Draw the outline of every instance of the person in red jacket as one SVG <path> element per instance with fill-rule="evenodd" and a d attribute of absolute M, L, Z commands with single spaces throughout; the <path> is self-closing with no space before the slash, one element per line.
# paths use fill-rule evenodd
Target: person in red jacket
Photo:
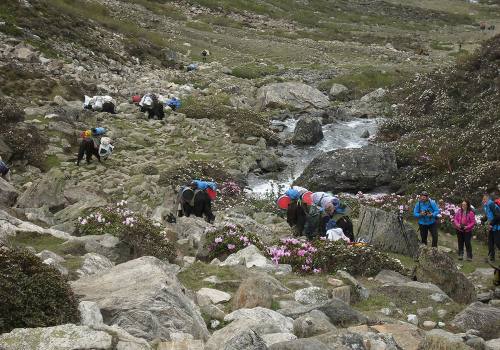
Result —
<path fill-rule="evenodd" d="M 466 248 L 467 256 L 467 261 L 472 261 L 472 244 L 471 246 L 472 231 L 476 223 L 475 215 L 468 200 L 464 200 L 461 205 L 460 209 L 456 213 L 454 217 L 453 224 L 456 230 L 458 243 L 458 250 L 459 260 L 463 260 L 464 248 L 464 243 Z"/>

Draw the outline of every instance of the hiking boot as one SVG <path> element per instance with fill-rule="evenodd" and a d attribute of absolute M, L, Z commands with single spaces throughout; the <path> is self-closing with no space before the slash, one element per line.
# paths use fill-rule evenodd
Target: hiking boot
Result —
<path fill-rule="evenodd" d="M 471 260 L 472 262 L 472 257 L 467 257 L 466 260 L 470 262 Z"/>
<path fill-rule="evenodd" d="M 459 255 L 458 258 L 458 260 L 463 260 L 463 255 Z"/>

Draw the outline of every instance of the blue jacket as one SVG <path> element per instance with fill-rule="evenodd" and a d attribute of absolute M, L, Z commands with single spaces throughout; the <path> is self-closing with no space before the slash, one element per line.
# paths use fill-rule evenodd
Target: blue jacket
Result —
<path fill-rule="evenodd" d="M 500 231 L 500 222 L 496 222 L 495 219 L 494 213 L 493 211 L 496 205 L 492 199 L 488 199 L 490 200 L 484 205 L 483 206 L 483 210 L 489 223 L 492 225 L 492 230 L 495 231 Z"/>
<path fill-rule="evenodd" d="M 216 189 L 216 184 L 213 182 L 204 181 L 200 180 L 194 180 L 193 182 L 197 184 L 198 189 L 203 190 L 207 190 L 205 189 L 210 188 L 215 191 Z"/>
<path fill-rule="evenodd" d="M 291 198 L 289 199 L 296 200 L 300 198 L 300 192 L 298 190 L 294 189 L 288 189 L 284 194 Z"/>
<path fill-rule="evenodd" d="M 4 162 L 0 160 L 0 175 L 4 175 L 8 173 L 9 172 L 9 168 Z"/>
<path fill-rule="evenodd" d="M 425 202 L 419 201 L 416 205 L 413 212 L 415 217 L 419 219 L 418 222 L 421 225 L 431 225 L 435 223 L 437 218 L 440 213 L 440 210 L 436 203 L 431 199 Z M 430 211 L 432 214 L 432 216 L 420 216 L 420 212 Z"/>

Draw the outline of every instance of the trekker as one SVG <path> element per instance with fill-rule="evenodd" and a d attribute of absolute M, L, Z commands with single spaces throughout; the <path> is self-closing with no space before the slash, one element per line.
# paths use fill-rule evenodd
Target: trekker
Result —
<path fill-rule="evenodd" d="M 464 247 L 464 243 L 466 248 L 467 256 L 467 261 L 472 261 L 472 244 L 471 246 L 472 231 L 476 223 L 474 211 L 471 209 L 471 205 L 468 200 L 464 200 L 461 204 L 460 208 L 455 214 L 453 221 L 453 225 L 456 230 L 458 245 L 458 259 L 463 261 Z"/>
<path fill-rule="evenodd" d="M 201 53 L 203 61 L 206 62 L 206 61 L 208 57 L 209 55 L 210 57 L 210 52 L 206 49 L 204 49 Z"/>
<path fill-rule="evenodd" d="M 94 96 L 91 98 L 85 95 L 84 98 L 84 103 L 83 105 L 84 109 L 88 109 L 94 111 L 111 113 L 112 114 L 116 114 L 115 107 L 116 103 L 112 97 L 107 95 L 105 96 Z"/>
<path fill-rule="evenodd" d="M 98 147 L 96 147 L 93 139 L 91 138 L 83 138 L 80 144 L 76 165 L 79 166 L 82 159 L 83 159 L 84 155 L 86 155 L 86 160 L 87 164 L 90 164 L 93 155 L 96 157 L 99 162 L 101 162 L 101 159 L 98 151 Z"/>
<path fill-rule="evenodd" d="M 438 241 L 438 237 L 437 224 L 436 219 L 440 213 L 440 210 L 435 201 L 429 198 L 429 193 L 423 190 L 420 194 L 419 200 L 414 209 L 414 215 L 418 220 L 421 238 L 421 243 L 427 246 L 427 239 L 429 230 L 432 236 L 432 247 L 437 247 Z"/>
<path fill-rule="evenodd" d="M 485 215 L 482 219 L 482 221 L 487 223 L 488 227 L 488 258 L 489 262 L 495 262 L 495 246 L 500 250 L 500 205 L 493 200 L 493 196 L 488 194 L 484 194 L 482 200 L 483 206 L 483 210 Z"/>
<path fill-rule="evenodd" d="M 303 188 L 295 186 L 285 192 L 285 194 L 290 200 L 290 201 L 287 207 L 287 222 L 289 226 L 293 228 L 295 236 L 302 236 L 304 231 L 304 227 L 306 222 L 308 207 L 307 203 L 303 199 L 303 195 L 310 192 Z"/>
<path fill-rule="evenodd" d="M 216 190 L 216 183 L 197 180 L 193 180 L 188 186 L 184 186 L 180 189 L 177 200 L 178 206 L 178 216 L 180 217 L 184 216 L 189 217 L 192 213 L 197 217 L 201 217 L 205 216 L 205 220 L 210 223 L 214 223 L 215 217 L 211 208 L 212 196 L 213 198 Z"/>
<path fill-rule="evenodd" d="M 146 93 L 142 98 L 139 104 L 141 112 L 147 113 L 148 119 L 152 119 L 156 117 L 157 119 L 162 120 L 164 117 L 164 110 L 163 103 L 159 101 L 158 95 L 151 93 Z"/>
<path fill-rule="evenodd" d="M 7 181 L 11 182 L 9 181 L 11 180 L 10 173 L 10 169 L 7 165 L 2 159 L 2 157 L 0 157 L 0 176 Z"/>

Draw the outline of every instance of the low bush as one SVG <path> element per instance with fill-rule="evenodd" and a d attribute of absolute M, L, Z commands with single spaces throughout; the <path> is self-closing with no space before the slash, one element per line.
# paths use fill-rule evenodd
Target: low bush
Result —
<path fill-rule="evenodd" d="M 206 240 L 208 243 L 209 259 L 219 258 L 220 259 L 224 259 L 229 255 L 238 251 L 250 245 L 254 245 L 261 250 L 264 251 L 264 246 L 259 237 L 252 233 L 245 232 L 243 228 L 239 225 L 228 223 L 225 226 L 219 229 L 208 229 L 206 232 Z"/>
<path fill-rule="evenodd" d="M 239 66 L 232 69 L 232 75 L 238 77 L 248 79 L 254 79 L 259 78 L 278 73 L 278 68 L 273 65 L 261 65 L 253 63 L 250 63 Z"/>
<path fill-rule="evenodd" d="M 126 208 L 126 201 L 122 201 L 113 206 L 104 208 L 100 208 L 91 212 L 87 216 L 79 218 L 76 229 L 77 235 L 91 235 L 110 234 L 116 236 L 126 245 L 130 248 L 130 255 L 131 259 L 143 256 L 154 256 L 160 259 L 172 262 L 176 257 L 176 248 L 175 244 L 167 239 L 166 232 L 161 227 L 145 217 Z"/>
<path fill-rule="evenodd" d="M 62 324 L 79 322 L 78 301 L 66 280 L 55 268 L 45 264 L 39 258 L 29 251 L 12 249 L 0 244 L 0 334 L 8 332 L 15 328 L 49 327 Z"/>
<path fill-rule="evenodd" d="M 344 270 L 354 275 L 369 276 L 374 276 L 383 269 L 388 269 L 405 273 L 404 268 L 398 260 L 392 258 L 368 245 L 360 244 L 349 245 L 342 241 L 338 241 L 334 242 L 323 239 L 318 239 L 311 242 L 294 238 L 281 239 L 276 245 L 267 248 L 267 252 L 273 263 L 290 264 L 294 271 L 301 273 L 333 273 L 339 270 Z"/>

